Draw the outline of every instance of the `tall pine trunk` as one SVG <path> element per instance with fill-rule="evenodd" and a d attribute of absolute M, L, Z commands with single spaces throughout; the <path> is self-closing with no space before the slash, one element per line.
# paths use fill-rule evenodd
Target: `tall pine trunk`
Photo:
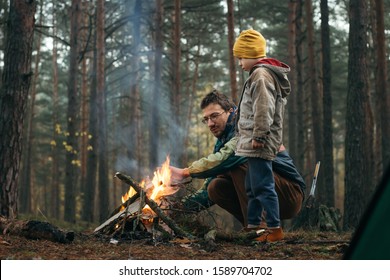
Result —
<path fill-rule="evenodd" d="M 80 34 L 82 48 L 81 75 L 81 112 L 80 135 L 81 139 L 80 150 L 80 161 L 81 165 L 80 174 L 81 192 L 84 196 L 85 192 L 86 179 L 88 180 L 86 176 L 87 172 L 87 162 L 89 141 L 88 140 L 88 115 L 89 111 L 88 100 L 88 89 L 89 75 L 88 71 L 91 53 L 90 48 L 91 44 L 92 46 L 91 38 L 93 38 L 91 30 L 91 22 L 90 17 L 88 13 L 91 2 L 83 2 L 82 9 L 82 13 L 81 22 L 82 26 Z"/>
<path fill-rule="evenodd" d="M 32 153 L 34 138 L 34 131 L 33 127 L 34 123 L 35 112 L 36 88 L 38 83 L 39 71 L 40 56 L 41 48 L 41 33 L 38 33 L 36 41 L 36 54 L 34 62 L 34 73 L 33 80 L 32 84 L 30 88 L 30 101 L 28 106 L 27 115 L 27 122 L 26 133 L 24 139 L 24 153 L 22 157 L 23 161 L 22 168 L 22 174 L 21 179 L 19 199 L 20 203 L 20 212 L 25 213 L 29 213 L 33 210 L 32 205 L 33 190 L 32 175 L 33 170 L 32 161 Z M 40 16 L 39 25 L 42 25 L 43 11 L 43 6 L 41 3 L 40 10 Z M 47 192 L 44 191 L 44 197 L 46 198 Z M 46 206 L 43 210 L 47 211 Z M 46 184 L 44 187 L 47 188 Z"/>
<path fill-rule="evenodd" d="M 373 153 L 373 119 L 370 104 L 368 81 L 367 51 L 368 39 L 366 28 L 368 20 L 367 2 L 363 0 L 354 0 L 349 3 L 350 26 L 349 35 L 348 83 L 346 118 L 345 157 L 345 189 L 344 212 L 344 229 L 355 228 L 359 222 L 371 196 L 374 182 L 372 179 L 374 174 Z"/>
<path fill-rule="evenodd" d="M 387 87 L 388 83 L 387 65 L 386 46 L 385 28 L 384 19 L 384 0 L 375 0 L 376 22 L 377 59 L 376 78 L 376 96 L 378 101 L 377 104 L 377 110 L 380 114 L 378 129 L 380 132 L 381 136 L 382 166 L 382 170 L 385 170 L 390 167 L 390 146 L 388 142 L 390 138 L 390 126 L 388 123 L 390 119 L 390 92 Z"/>
<path fill-rule="evenodd" d="M 107 121 L 106 106 L 105 83 L 105 41 L 104 22 L 105 24 L 104 15 L 105 17 L 104 10 L 105 12 L 104 0 L 98 0 L 97 5 L 97 78 L 97 97 L 98 105 L 99 127 L 98 141 L 99 141 L 98 147 L 99 165 L 98 171 L 99 187 L 99 204 L 100 222 L 106 220 L 110 210 L 109 208 L 108 177 L 108 162 L 107 139 Z"/>
<path fill-rule="evenodd" d="M 60 130 L 59 121 L 59 113 L 58 78 L 58 67 L 57 58 L 58 58 L 57 43 L 56 11 L 55 7 L 53 13 L 54 15 L 52 19 L 53 27 L 53 41 L 52 58 L 53 80 L 52 118 L 53 118 L 52 145 L 51 155 L 52 159 L 51 179 L 50 202 L 50 209 L 51 217 L 58 219 L 60 218 L 60 190 L 60 174 L 59 169 L 60 149 L 59 128 Z M 55 5 L 55 0 L 53 0 L 53 8 Z"/>
<path fill-rule="evenodd" d="M 322 110 L 321 106 L 322 94 L 320 90 L 319 90 L 317 74 L 318 73 L 315 52 L 316 54 L 315 47 L 314 30 L 313 13 L 312 0 L 305 0 L 306 19 L 307 27 L 308 60 L 309 72 L 308 76 L 309 82 L 308 86 L 310 94 L 311 106 L 312 136 L 312 142 L 314 153 L 314 161 L 311 165 L 314 171 L 314 164 L 318 161 L 322 161 L 323 157 L 322 121 Z M 328 187 L 333 189 L 333 186 L 325 186 L 323 176 L 319 176 L 318 181 L 317 196 L 319 203 L 327 204 L 327 197 Z"/>
<path fill-rule="evenodd" d="M 330 207 L 334 207 L 335 203 L 334 171 L 333 158 L 333 139 L 332 116 L 332 111 L 331 72 L 331 51 L 330 42 L 329 19 L 328 0 L 321 0 L 320 6 L 321 12 L 321 32 L 322 52 L 321 50 L 322 58 L 322 68 L 323 108 L 323 154 L 322 169 L 323 171 L 321 175 L 326 187 L 326 192 L 321 192 L 324 203 Z"/>
<path fill-rule="evenodd" d="M 287 146 L 292 157 L 294 158 L 297 156 L 298 144 L 298 136 L 297 129 L 298 125 L 297 118 L 297 104 L 299 92 L 297 88 L 297 73 L 296 69 L 297 61 L 297 56 L 296 39 L 297 35 L 296 31 L 297 9 L 297 4 L 295 0 L 290 0 L 288 6 L 289 4 L 289 10 L 288 27 L 289 31 L 288 38 L 288 43 L 289 65 L 292 70 L 289 76 L 290 84 L 291 82 L 292 93 L 289 97 L 287 108 L 288 112 L 288 144 Z"/>
<path fill-rule="evenodd" d="M 97 83 L 97 62 L 96 39 L 96 32 L 95 30 L 93 37 L 93 56 L 91 75 L 89 108 L 89 125 L 88 123 L 90 137 L 89 142 L 90 149 L 87 154 L 87 159 L 86 177 L 84 189 L 84 199 L 83 201 L 84 205 L 82 214 L 83 220 L 89 222 L 93 222 L 95 219 L 95 204 L 96 188 L 97 178 L 98 156 L 98 120 L 97 93 L 96 87 Z"/>
<path fill-rule="evenodd" d="M 152 109 L 151 116 L 150 133 L 149 131 L 150 139 L 149 168 L 152 170 L 158 165 L 158 158 L 160 135 L 160 118 L 161 108 L 160 104 L 161 96 L 161 86 L 162 64 L 163 38 L 162 30 L 163 24 L 163 5 L 162 0 L 156 0 L 155 3 L 156 14 L 155 17 L 155 32 L 154 41 L 155 45 L 154 62 L 154 85 L 152 98 L 151 103 Z"/>
<path fill-rule="evenodd" d="M 27 98 L 32 76 L 31 63 L 34 28 L 34 16 L 36 9 L 36 1 L 24 1 L 10 0 L 10 6 L 9 17 L 7 23 L 6 45 L 4 57 L 4 71 L 2 74 L 2 85 L 0 91 L 0 133 L 1 137 L 0 144 L 0 184 L 1 188 L 0 209 L 0 214 L 11 219 L 16 218 L 18 213 L 18 204 L 17 206 L 18 195 L 17 186 L 23 145 L 22 140 L 23 125 L 27 106 Z"/>
<path fill-rule="evenodd" d="M 296 160 L 296 165 L 299 170 L 304 170 L 305 158 L 305 144 L 306 146 L 305 137 L 305 123 L 304 119 L 305 111 L 305 103 L 304 76 L 303 77 L 304 69 L 303 44 L 303 39 L 304 35 L 303 30 L 303 5 L 302 0 L 297 0 L 297 7 L 296 28 L 297 36 L 296 40 L 297 44 L 296 47 L 297 63 L 296 67 L 297 75 L 297 87 L 296 91 L 297 99 L 297 136 L 298 142 Z"/>
<path fill-rule="evenodd" d="M 79 107 L 77 86 L 78 66 L 78 33 L 80 4 L 80 0 L 72 0 L 70 20 L 71 31 L 70 34 L 70 57 L 69 68 L 68 91 L 67 127 L 66 150 L 65 177 L 65 199 L 64 220 L 72 223 L 76 223 L 76 191 L 78 186 L 77 179 L 78 168 L 77 165 L 77 153 L 78 147 L 77 137 L 76 137 Z"/>
<path fill-rule="evenodd" d="M 227 14 L 228 36 L 228 40 L 229 62 L 229 70 L 230 82 L 231 98 L 235 104 L 236 103 L 238 102 L 237 86 L 236 65 L 233 53 L 233 48 L 235 35 L 234 30 L 234 7 L 233 0 L 227 0 L 227 5 L 228 9 Z"/>
<path fill-rule="evenodd" d="M 141 24 L 142 4 L 142 0 L 136 0 L 134 8 L 133 32 L 134 44 L 133 50 L 134 54 L 132 60 L 132 66 L 133 70 L 132 79 L 131 94 L 133 102 L 132 106 L 134 113 L 133 124 L 135 131 L 135 139 L 131 139 L 135 142 L 135 150 L 133 153 L 137 162 L 137 178 L 141 181 L 142 151 L 144 150 L 142 138 L 142 129 L 141 96 L 139 90 L 140 74 L 139 76 L 140 69 L 139 56 L 139 52 L 141 44 Z M 134 151 L 134 146 L 132 148 Z"/>

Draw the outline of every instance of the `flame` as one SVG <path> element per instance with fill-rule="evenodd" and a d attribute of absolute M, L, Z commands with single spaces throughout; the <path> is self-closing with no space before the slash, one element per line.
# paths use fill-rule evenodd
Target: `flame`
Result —
<path fill-rule="evenodd" d="M 178 189 L 171 187 L 171 180 L 170 159 L 167 155 L 166 161 L 162 164 L 161 168 L 159 168 L 154 172 L 154 176 L 150 183 L 144 180 L 139 184 L 145 191 L 148 197 L 158 203 L 160 198 L 164 196 L 170 195 L 176 192 Z M 128 192 L 122 196 L 122 203 L 125 202 L 137 192 L 130 186 Z M 143 209 L 151 209 L 147 204 Z"/>
<path fill-rule="evenodd" d="M 121 199 L 122 203 L 124 203 L 130 198 L 134 195 L 136 194 L 136 192 L 133 187 L 130 186 L 128 192 L 123 195 L 122 195 Z M 140 184 L 141 189 L 142 188 L 145 188 L 145 184 L 146 184 L 145 180 L 142 180 Z"/>
<path fill-rule="evenodd" d="M 163 163 L 162 167 L 154 172 L 154 176 L 152 180 L 152 183 L 154 187 L 150 196 L 151 199 L 155 200 L 162 196 L 167 195 L 166 191 L 168 186 L 170 186 L 171 180 L 171 171 L 169 167 L 170 165 L 170 159 L 168 155 L 167 158 L 165 162 Z"/>
<path fill-rule="evenodd" d="M 122 203 L 124 203 L 130 198 L 137 193 L 136 192 L 130 185 L 128 192 L 123 195 L 122 195 L 121 199 Z"/>

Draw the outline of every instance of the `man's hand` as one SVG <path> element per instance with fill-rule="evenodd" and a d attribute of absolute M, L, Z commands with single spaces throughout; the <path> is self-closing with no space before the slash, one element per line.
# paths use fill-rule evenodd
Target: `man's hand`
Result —
<path fill-rule="evenodd" d="M 265 144 L 264 142 L 260 142 L 253 139 L 252 140 L 252 148 L 255 149 L 259 149 L 264 148 Z"/>
<path fill-rule="evenodd" d="M 182 180 L 190 176 L 190 174 L 188 168 L 179 168 L 172 166 L 170 166 L 171 174 L 172 174 L 172 178 L 176 180 Z"/>

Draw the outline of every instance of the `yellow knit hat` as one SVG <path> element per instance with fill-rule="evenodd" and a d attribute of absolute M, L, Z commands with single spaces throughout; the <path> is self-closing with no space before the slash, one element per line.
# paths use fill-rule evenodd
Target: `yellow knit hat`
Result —
<path fill-rule="evenodd" d="M 258 32 L 252 29 L 247 29 L 249 30 L 242 31 L 236 41 L 233 47 L 233 53 L 235 57 L 244 58 L 258 58 L 266 56 L 266 41 L 262 35 Z"/>

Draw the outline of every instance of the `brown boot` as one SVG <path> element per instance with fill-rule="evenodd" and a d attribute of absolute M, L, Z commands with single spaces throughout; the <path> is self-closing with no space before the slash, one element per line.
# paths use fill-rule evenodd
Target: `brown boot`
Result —
<path fill-rule="evenodd" d="M 280 227 L 276 228 L 269 228 L 264 231 L 264 233 L 263 231 L 259 237 L 255 238 L 256 241 L 262 242 L 266 241 L 269 242 L 273 242 L 281 240 L 284 238 L 284 234 L 282 228 Z"/>
<path fill-rule="evenodd" d="M 261 222 L 260 225 L 259 225 L 255 227 L 249 227 L 251 228 L 245 227 L 240 230 L 240 232 L 249 232 L 254 231 L 263 230 L 267 229 L 267 224 L 265 222 Z"/>

